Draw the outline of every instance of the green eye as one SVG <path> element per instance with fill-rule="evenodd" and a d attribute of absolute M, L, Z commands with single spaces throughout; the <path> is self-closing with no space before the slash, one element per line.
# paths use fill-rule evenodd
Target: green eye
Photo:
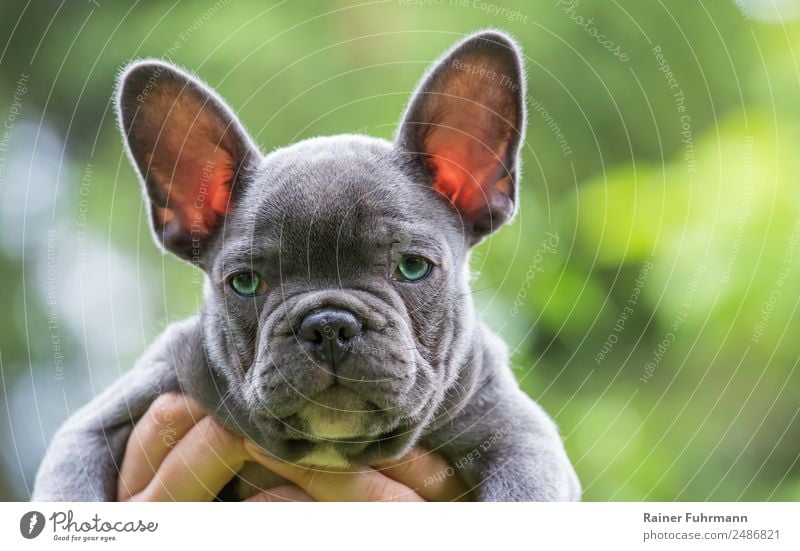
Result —
<path fill-rule="evenodd" d="M 432 267 L 430 261 L 418 256 L 406 256 L 401 259 L 397 266 L 395 277 L 400 280 L 410 282 L 415 282 L 420 280 L 427 276 L 430 272 Z"/>
<path fill-rule="evenodd" d="M 254 296 L 262 294 L 266 291 L 266 284 L 257 272 L 249 271 L 243 271 L 234 274 L 230 279 L 230 285 L 235 292 L 242 296 Z"/>

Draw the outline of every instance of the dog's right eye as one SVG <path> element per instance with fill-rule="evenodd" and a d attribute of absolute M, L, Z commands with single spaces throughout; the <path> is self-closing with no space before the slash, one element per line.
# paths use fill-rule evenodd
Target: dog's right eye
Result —
<path fill-rule="evenodd" d="M 229 278 L 229 285 L 238 295 L 248 297 L 256 296 L 265 293 L 268 287 L 259 274 L 253 271 L 242 271 L 234 274 Z"/>

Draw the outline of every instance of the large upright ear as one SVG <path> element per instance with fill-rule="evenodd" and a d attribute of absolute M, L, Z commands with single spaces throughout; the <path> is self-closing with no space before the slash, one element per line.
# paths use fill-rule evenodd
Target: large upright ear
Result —
<path fill-rule="evenodd" d="M 486 31 L 471 36 L 456 45 L 432 66 L 413 95 L 397 136 L 397 145 L 420 164 L 435 190 L 448 199 L 463 218 L 470 240 L 474 243 L 510 219 L 514 214 L 517 194 L 518 154 L 525 127 L 525 93 L 524 72 L 518 47 L 511 38 L 500 32 Z"/>
<path fill-rule="evenodd" d="M 164 248 L 184 259 L 203 265 L 206 250 L 240 191 L 248 165 L 256 161 L 260 155 L 235 116 L 220 97 L 195 78 L 170 64 L 158 61 L 141 61 L 131 65 L 122 74 L 117 98 L 120 125 L 132 159 L 142 179 L 148 200 L 153 230 Z"/>

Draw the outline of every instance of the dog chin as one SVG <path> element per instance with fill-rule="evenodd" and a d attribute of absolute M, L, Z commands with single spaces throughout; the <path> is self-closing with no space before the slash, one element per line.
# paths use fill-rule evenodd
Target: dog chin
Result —
<path fill-rule="evenodd" d="M 350 461 L 341 454 L 334 445 L 320 444 L 314 448 L 311 452 L 299 459 L 297 463 L 304 466 L 328 469 L 345 470 L 353 467 Z"/>
<path fill-rule="evenodd" d="M 336 385 L 325 390 L 314 397 L 301 411 L 298 415 L 304 424 L 309 436 L 316 440 L 328 440 L 359 439 L 368 435 L 370 417 L 372 412 L 368 403 L 354 392 L 344 387 Z"/>
<path fill-rule="evenodd" d="M 304 416 L 309 435 L 316 440 L 332 440 L 361 439 L 364 435 L 361 429 L 363 423 L 361 420 L 362 415 L 356 414 L 350 414 L 349 418 L 345 417 L 339 419 L 334 416 L 330 418 L 317 417 L 313 415 Z"/>
<path fill-rule="evenodd" d="M 298 414 L 302 424 L 306 438 L 314 443 L 313 448 L 296 460 L 298 464 L 319 468 L 329 468 L 339 470 L 357 467 L 360 461 L 361 452 L 365 451 L 376 441 L 385 436 L 387 429 L 381 427 L 384 423 L 377 423 L 375 406 L 352 390 L 339 385 L 334 385 L 313 397 Z"/>

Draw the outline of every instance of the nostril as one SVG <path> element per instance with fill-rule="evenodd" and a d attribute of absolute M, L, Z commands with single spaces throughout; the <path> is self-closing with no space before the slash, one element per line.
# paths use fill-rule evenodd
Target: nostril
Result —
<path fill-rule="evenodd" d="M 314 344 L 319 344 L 323 342 L 323 334 L 319 323 L 307 323 L 304 321 L 301 325 L 299 331 L 299 335 L 302 340 Z"/>
<path fill-rule="evenodd" d="M 338 336 L 339 340 L 345 342 L 358 335 L 361 329 L 360 324 L 355 319 L 356 323 L 345 323 L 340 327 Z"/>
<path fill-rule="evenodd" d="M 308 344 L 312 346 L 313 351 L 324 359 L 333 362 L 338 362 L 347 354 L 350 341 L 362 331 L 362 325 L 359 319 L 350 311 L 339 309 L 327 308 L 313 311 L 306 315 L 299 326 L 299 337 Z"/>

